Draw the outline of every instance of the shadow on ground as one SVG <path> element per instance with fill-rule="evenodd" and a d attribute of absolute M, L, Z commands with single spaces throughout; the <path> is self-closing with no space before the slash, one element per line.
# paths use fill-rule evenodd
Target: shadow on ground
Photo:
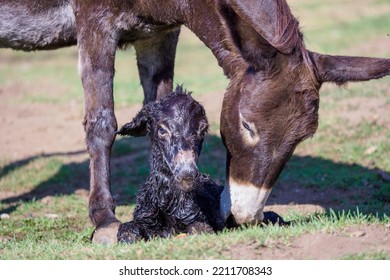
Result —
<path fill-rule="evenodd" d="M 316 157 L 294 155 L 290 160 L 273 189 L 268 205 L 288 205 L 311 204 L 320 206 L 327 210 L 354 210 L 358 207 L 359 211 L 367 214 L 374 213 L 381 215 L 390 213 L 390 184 L 382 179 L 379 170 L 367 168 L 356 164 L 352 165 L 334 162 L 330 160 Z M 112 155 L 112 193 L 118 205 L 127 205 L 133 203 L 138 187 L 143 183 L 149 172 L 148 162 L 150 145 L 146 138 L 119 138 L 114 145 Z M 88 168 L 89 160 L 85 161 L 62 164 L 58 171 L 47 180 L 33 187 L 30 191 L 15 195 L 4 196 L 0 203 L 0 213 L 12 213 L 20 204 L 33 200 L 40 200 L 48 196 L 70 195 L 81 190 L 87 195 L 89 187 Z M 211 135 L 206 138 L 199 164 L 201 171 L 209 174 L 223 183 L 225 174 L 225 150 L 219 137 Z M 71 153 L 40 155 L 13 162 L 0 168 L 0 181 L 37 159 L 46 159 L 83 154 L 84 150 Z"/>

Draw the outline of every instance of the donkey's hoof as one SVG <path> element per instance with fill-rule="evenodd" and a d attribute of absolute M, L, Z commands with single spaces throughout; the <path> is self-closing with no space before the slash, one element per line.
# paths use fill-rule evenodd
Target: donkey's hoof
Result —
<path fill-rule="evenodd" d="M 118 236 L 117 238 L 119 228 L 121 224 L 120 222 L 114 222 L 107 225 L 99 227 L 95 229 L 92 235 L 92 243 L 104 245 L 110 245 L 118 243 Z"/>

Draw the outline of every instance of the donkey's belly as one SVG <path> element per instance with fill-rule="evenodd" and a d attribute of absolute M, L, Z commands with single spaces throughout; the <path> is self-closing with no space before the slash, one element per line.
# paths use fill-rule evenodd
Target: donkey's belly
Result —
<path fill-rule="evenodd" d="M 74 14 L 71 5 L 66 1 L 59 4 L 40 9 L 33 9 L 25 5 L 16 3 L 12 1 L 3 1 L 0 5 L 0 48 L 10 48 L 29 51 L 43 49 L 53 49 L 76 44 L 76 27 Z"/>

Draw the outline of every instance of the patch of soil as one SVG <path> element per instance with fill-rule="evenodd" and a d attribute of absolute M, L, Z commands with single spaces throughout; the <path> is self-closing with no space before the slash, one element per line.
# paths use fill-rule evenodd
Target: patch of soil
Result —
<path fill-rule="evenodd" d="M 220 115 L 222 107 L 223 100 L 224 94 L 223 92 L 214 92 L 212 93 L 204 94 L 198 97 L 194 96 L 205 108 L 208 120 L 210 124 L 214 123 L 219 125 L 220 121 Z"/>
<path fill-rule="evenodd" d="M 8 104 L 5 102 L 0 105 L 1 114 L 0 119 L 2 135 L 0 139 L 0 154 L 4 157 L 15 160 L 19 159 L 23 159 L 33 155 L 65 152 L 73 152 L 85 149 L 82 124 L 81 126 L 82 116 L 78 105 L 52 105 L 30 104 L 26 105 L 22 104 Z"/>
<path fill-rule="evenodd" d="M 357 207 L 361 201 L 356 201 L 362 198 L 372 196 L 372 188 L 359 188 L 353 189 L 353 195 L 351 194 L 351 190 L 347 190 L 339 188 L 322 188 L 310 187 L 312 188 L 303 187 L 295 183 L 288 183 L 282 184 L 278 183 L 273 189 L 267 202 L 269 209 L 267 210 L 276 212 L 281 215 L 287 211 L 295 212 L 299 214 L 301 213 L 310 214 L 308 213 L 322 212 L 330 208 L 336 210 L 349 209 Z"/>
<path fill-rule="evenodd" d="M 385 103 L 383 98 L 357 97 L 352 97 L 344 100 L 339 103 L 340 109 L 338 113 L 339 117 L 347 121 L 348 126 L 355 126 L 360 124 L 364 122 L 385 127 L 390 129 L 390 124 L 388 120 L 390 109 L 390 103 Z"/>
<path fill-rule="evenodd" d="M 385 56 L 389 53 L 390 45 L 390 36 L 386 34 L 383 34 L 383 36 L 370 40 L 369 40 L 365 43 L 356 44 L 355 46 L 348 49 L 348 55 L 355 56 L 365 56 L 365 53 L 366 54 L 370 56 L 387 57 Z"/>
<path fill-rule="evenodd" d="M 315 213 L 325 213 L 326 209 L 323 206 L 315 204 L 311 204 L 307 203 L 297 204 L 290 203 L 288 204 L 275 204 L 267 205 L 264 210 L 265 211 L 272 211 L 283 217 L 284 216 L 290 213 L 294 213 L 300 215 L 307 215 Z"/>
<path fill-rule="evenodd" d="M 307 233 L 295 238 L 291 238 L 288 242 L 266 241 L 264 246 L 257 244 L 240 244 L 239 248 L 232 247 L 228 251 L 228 255 L 235 259 L 302 259 L 306 260 L 315 259 L 339 259 L 358 254 L 374 254 L 380 252 L 390 255 L 390 228 L 385 226 L 362 225 L 350 227 L 342 230 L 335 230 L 331 232 Z"/>
<path fill-rule="evenodd" d="M 46 154 L 63 154 L 76 155 L 78 151 L 83 154 L 84 160 L 87 156 L 85 142 L 85 133 L 82 125 L 83 117 L 83 104 L 79 104 L 73 103 L 57 105 L 58 104 L 17 104 L 5 101 L 0 104 L 0 129 L 1 133 L 0 142 L 0 153 L 3 158 L 14 160 L 24 159 L 35 155 Z M 128 108 L 119 108 L 116 112 L 118 124 L 123 124 L 138 112 L 141 106 L 131 106 Z"/>
<path fill-rule="evenodd" d="M 83 117 L 83 104 L 72 102 L 68 104 L 20 104 L 12 102 L 12 96 L 4 95 L 0 104 L 0 129 L 1 133 L 0 142 L 0 154 L 4 158 L 12 160 L 18 160 L 37 155 L 43 154 L 84 152 L 86 148 L 85 143 L 85 133 L 82 125 Z M 219 123 L 219 118 L 223 96 L 223 93 L 211 93 L 213 94 L 203 95 L 197 98 L 205 107 L 208 117 L 210 123 Z M 125 108 L 123 107 L 116 108 L 116 116 L 119 127 L 128 122 L 141 109 L 140 105 L 133 105 Z M 22 94 L 17 88 L 13 88 L 14 96 Z M 85 152 L 84 158 L 88 156 Z"/>

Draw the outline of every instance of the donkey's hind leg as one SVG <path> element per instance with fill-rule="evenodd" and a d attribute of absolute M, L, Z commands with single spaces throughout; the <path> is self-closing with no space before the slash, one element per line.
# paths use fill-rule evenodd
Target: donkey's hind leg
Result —
<path fill-rule="evenodd" d="M 134 47 L 136 51 L 139 74 L 145 97 L 144 104 L 162 97 L 171 91 L 173 87 L 173 82 L 174 66 L 177 42 L 180 31 L 179 27 L 175 29 L 161 32 L 147 39 L 139 40 L 134 43 Z"/>

